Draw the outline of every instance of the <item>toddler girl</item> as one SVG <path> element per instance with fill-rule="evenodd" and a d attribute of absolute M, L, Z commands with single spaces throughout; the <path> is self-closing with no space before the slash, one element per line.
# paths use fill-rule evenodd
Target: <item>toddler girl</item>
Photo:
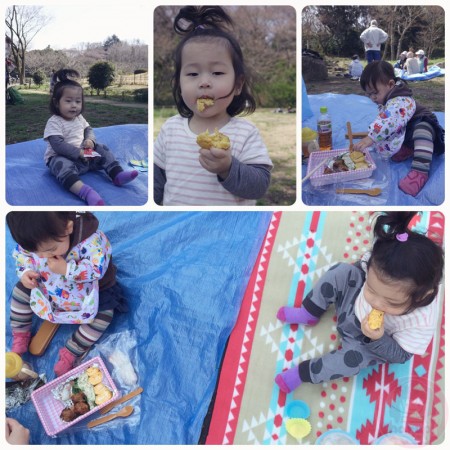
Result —
<path fill-rule="evenodd" d="M 64 69 L 55 73 L 56 82 L 53 88 L 50 103 L 50 110 L 53 114 L 47 122 L 44 132 L 44 138 L 47 142 L 47 148 L 44 159 L 51 172 L 66 189 L 83 199 L 89 205 L 97 206 L 105 204 L 102 198 L 93 188 L 81 181 L 80 176 L 86 172 L 104 169 L 116 186 L 121 186 L 133 180 L 138 174 L 137 170 L 129 171 L 124 171 L 106 145 L 97 143 L 92 129 L 82 115 L 84 104 L 83 90 L 81 84 L 68 77 L 78 77 L 79 75 L 75 70 Z"/>
<path fill-rule="evenodd" d="M 287 323 L 314 325 L 333 302 L 336 308 L 337 329 L 341 337 L 341 348 L 319 357 L 301 362 L 299 366 L 287 370 L 277 375 L 275 381 L 283 392 L 290 392 L 305 382 L 316 384 L 342 377 L 355 375 L 368 366 L 381 363 L 403 363 L 416 354 L 423 355 L 435 333 L 439 314 L 438 303 L 435 299 L 443 273 L 444 258 L 442 248 L 427 237 L 408 228 L 409 223 L 416 212 L 389 212 L 377 217 L 374 229 L 375 242 L 371 253 L 365 255 L 360 262 L 353 265 L 342 263 L 334 266 L 322 276 L 315 287 L 305 298 L 300 308 L 282 307 L 277 314 L 277 318 Z M 384 320 L 378 328 L 371 329 L 368 316 L 372 309 L 384 312 Z"/>
<path fill-rule="evenodd" d="M 172 205 L 254 205 L 257 199 L 264 195 L 269 185 L 272 164 L 265 146 L 256 127 L 244 119 L 235 117 L 241 113 L 252 113 L 255 108 L 255 101 L 250 91 L 249 81 L 241 49 L 237 41 L 225 28 L 223 24 L 231 24 L 231 20 L 222 8 L 217 6 L 200 7 L 188 6 L 181 9 L 174 22 L 175 31 L 184 36 L 175 51 L 175 72 L 173 78 L 173 93 L 179 114 L 165 122 L 155 142 L 154 157 L 154 199 L 157 204 Z M 232 146 L 227 150 L 213 147 L 209 150 L 200 148 L 196 141 L 196 136 L 208 130 L 212 133 L 216 129 L 228 136 Z"/>
<path fill-rule="evenodd" d="M 414 100 L 412 92 L 407 83 L 395 76 L 393 66 L 385 61 L 378 61 L 367 65 L 361 75 L 360 82 L 362 88 L 374 103 L 378 105 L 379 113 L 376 119 L 370 124 L 368 136 L 354 144 L 354 150 L 362 150 L 373 145 L 382 156 L 388 157 L 397 162 L 405 160 L 412 155 L 413 159 L 410 172 L 399 182 L 399 189 L 412 196 L 416 197 L 429 178 L 429 173 L 433 154 L 441 154 L 445 152 L 444 132 L 434 113 Z"/>
<path fill-rule="evenodd" d="M 83 356 L 103 334 L 112 320 L 115 308 L 123 313 L 127 308 L 120 286 L 116 282 L 116 268 L 112 262 L 111 246 L 105 234 L 98 229 L 98 220 L 92 213 L 58 212 L 10 212 L 7 216 L 7 224 L 17 245 L 13 253 L 16 263 L 16 272 L 20 280 L 13 289 L 10 314 L 13 342 L 11 351 L 22 355 L 28 350 L 31 334 L 33 312 L 43 319 L 56 323 L 74 323 L 81 324 L 59 352 L 59 359 L 54 368 L 56 375 L 60 376 L 73 368 L 76 358 Z"/>

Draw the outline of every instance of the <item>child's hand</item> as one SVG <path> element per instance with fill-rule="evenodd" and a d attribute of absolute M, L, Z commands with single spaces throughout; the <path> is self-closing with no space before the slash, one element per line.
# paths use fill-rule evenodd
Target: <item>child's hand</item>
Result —
<path fill-rule="evenodd" d="M 225 180 L 228 176 L 232 160 L 232 156 L 230 150 L 225 150 L 212 147 L 210 150 L 201 148 L 200 147 L 199 154 L 200 152 L 199 161 L 203 168 L 204 168 L 210 172 L 218 175 Z"/>
<path fill-rule="evenodd" d="M 50 270 L 54 273 L 58 274 L 65 275 L 67 270 L 67 263 L 64 258 L 65 257 L 59 256 L 54 256 L 47 259 L 47 263 Z"/>
<path fill-rule="evenodd" d="M 34 271 L 30 270 L 25 272 L 22 276 L 20 280 L 22 284 L 23 284 L 25 288 L 30 289 L 36 288 L 38 285 L 37 280 L 39 277 L 39 273 L 38 273 Z"/>
<path fill-rule="evenodd" d="M 85 148 L 89 148 L 94 149 L 95 144 L 94 143 L 91 139 L 85 139 L 82 144 L 82 147 Z"/>
<path fill-rule="evenodd" d="M 368 136 L 366 136 L 358 142 L 354 143 L 353 146 L 353 150 L 356 151 L 361 151 L 368 147 L 372 146 L 374 143 L 374 141 Z"/>
<path fill-rule="evenodd" d="M 361 329 L 364 335 L 371 339 L 372 340 L 377 340 L 381 338 L 384 334 L 384 325 L 382 324 L 380 328 L 374 330 L 369 327 L 368 320 L 368 315 L 362 320 L 361 325 Z"/>

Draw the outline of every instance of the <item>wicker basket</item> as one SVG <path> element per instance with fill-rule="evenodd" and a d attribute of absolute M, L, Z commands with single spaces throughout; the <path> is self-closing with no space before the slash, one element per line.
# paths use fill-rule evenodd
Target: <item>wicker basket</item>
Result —
<path fill-rule="evenodd" d="M 329 184 L 356 180 L 370 177 L 376 168 L 376 166 L 368 150 L 363 151 L 366 161 L 369 166 L 368 168 L 352 170 L 328 174 L 324 174 L 325 167 L 328 161 L 348 150 L 349 149 L 337 149 L 339 150 L 321 151 L 311 153 L 309 159 L 307 173 L 309 173 L 319 165 L 323 165 L 323 169 L 318 170 L 310 177 L 311 184 L 315 187 L 321 186 Z"/>

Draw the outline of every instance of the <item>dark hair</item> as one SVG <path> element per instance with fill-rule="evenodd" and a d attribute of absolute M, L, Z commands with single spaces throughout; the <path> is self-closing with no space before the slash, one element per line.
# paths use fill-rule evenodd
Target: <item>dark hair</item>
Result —
<path fill-rule="evenodd" d="M 235 83 L 243 82 L 240 94 L 235 96 L 226 111 L 231 117 L 242 113 L 249 114 L 255 111 L 256 103 L 251 91 L 250 75 L 244 63 L 243 53 L 237 40 L 225 29 L 224 24 L 232 25 L 232 20 L 220 6 L 186 6 L 181 8 L 174 21 L 174 29 L 176 33 L 184 36 L 175 49 L 174 58 L 175 72 L 172 79 L 172 93 L 179 112 L 182 117 L 190 118 L 194 114 L 186 105 L 181 95 L 180 80 L 182 53 L 185 44 L 192 39 L 205 40 L 223 39 L 230 53 L 235 74 Z"/>
<path fill-rule="evenodd" d="M 82 98 L 82 104 L 81 113 L 84 109 L 84 100 L 83 89 L 80 83 L 79 83 L 71 78 L 78 78 L 80 77 L 79 73 L 75 70 L 71 69 L 61 69 L 54 73 L 52 77 L 52 81 L 54 82 L 54 85 L 50 100 L 49 108 L 52 114 L 60 115 L 59 106 L 59 101 L 63 95 L 65 87 L 76 87 L 81 88 Z"/>
<path fill-rule="evenodd" d="M 356 54 L 355 53 L 352 57 L 353 60 L 359 59 L 359 56 Z"/>
<path fill-rule="evenodd" d="M 387 84 L 391 80 L 398 81 L 399 79 L 395 74 L 394 67 L 389 63 L 385 61 L 382 60 L 369 63 L 364 69 L 361 75 L 360 80 L 360 85 L 365 92 L 367 86 L 371 86 L 375 88 L 377 83 L 380 82 Z"/>
<path fill-rule="evenodd" d="M 368 268 L 372 266 L 379 276 L 386 281 L 406 281 L 410 286 L 408 293 L 411 305 L 407 313 L 419 307 L 429 305 L 437 295 L 439 285 L 443 275 L 444 259 L 443 249 L 431 239 L 423 234 L 410 230 L 408 226 L 411 220 L 417 213 L 413 212 L 386 212 L 377 217 L 374 228 L 375 243 L 374 243 L 371 256 L 368 262 Z M 399 241 L 398 234 L 407 234 L 407 239 Z"/>
<path fill-rule="evenodd" d="M 7 214 L 6 218 L 9 229 L 14 240 L 24 249 L 30 252 L 35 252 L 40 243 L 50 240 L 60 241 L 65 235 L 65 231 L 70 220 L 74 221 L 77 213 L 66 211 L 53 212 L 43 211 L 28 211 L 24 212 L 14 211 Z M 87 215 L 92 213 L 83 213 Z"/>

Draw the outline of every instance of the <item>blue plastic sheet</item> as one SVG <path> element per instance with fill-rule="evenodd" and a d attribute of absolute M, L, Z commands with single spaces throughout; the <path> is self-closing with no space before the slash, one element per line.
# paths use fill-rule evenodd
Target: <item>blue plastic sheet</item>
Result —
<path fill-rule="evenodd" d="M 395 69 L 396 75 L 405 80 L 412 81 L 423 81 L 438 77 L 445 75 L 445 69 L 441 68 L 438 66 L 429 67 L 427 72 L 423 73 L 413 74 L 409 75 L 405 70 Z"/>
<path fill-rule="evenodd" d="M 34 140 L 6 146 L 6 199 L 9 204 L 15 206 L 51 205 L 60 206 L 85 206 L 85 202 L 62 187 L 46 166 L 43 158 L 47 144 L 42 138 Z M 108 147 L 125 170 L 133 169 L 129 164 L 131 160 L 146 160 L 148 156 L 148 126 L 143 124 L 127 124 L 94 129 L 97 140 Z M 148 198 L 148 173 L 140 172 L 137 178 L 130 183 L 122 187 L 115 186 L 103 171 L 85 173 L 81 178 L 84 182 L 94 188 L 101 196 L 107 205 L 120 206 L 124 205 L 135 206 L 146 205 Z"/>
<path fill-rule="evenodd" d="M 375 150 L 371 154 L 377 167 L 371 178 L 351 182 L 327 185 L 318 188 L 313 186 L 309 180 L 304 182 L 302 186 L 302 200 L 306 205 L 347 206 L 369 205 L 378 207 L 388 205 L 434 206 L 443 204 L 444 198 L 444 183 L 445 155 L 433 156 L 429 180 L 419 194 L 415 197 L 406 194 L 398 188 L 398 182 L 409 172 L 411 165 L 411 159 L 399 163 L 388 160 L 382 160 Z M 377 106 L 368 98 L 362 95 L 327 94 L 309 95 L 309 100 L 314 116 L 303 123 L 303 127 L 308 127 L 315 129 L 320 107 L 327 106 L 332 119 L 333 149 L 347 149 L 350 142 L 346 138 L 347 128 L 346 123 L 350 121 L 353 132 L 365 132 L 377 114 Z M 336 188 L 369 188 L 378 187 L 382 188 L 382 195 L 378 197 L 370 197 L 366 195 L 336 194 Z M 443 112 L 435 112 L 440 124 L 445 128 L 445 116 Z M 306 176 L 307 166 L 302 165 L 302 178 Z"/>
<path fill-rule="evenodd" d="M 46 435 L 32 403 L 11 410 L 9 414 L 31 429 L 32 444 L 196 444 L 213 394 L 225 345 L 236 320 L 247 283 L 271 219 L 270 212 L 159 212 L 97 212 L 101 228 L 108 236 L 112 244 L 114 261 L 118 268 L 118 279 L 129 301 L 130 312 L 116 315 L 105 336 L 127 330 L 134 330 L 137 335 L 138 373 L 140 384 L 144 389 L 140 399 L 140 423 L 136 426 L 129 426 L 125 420 L 111 422 L 115 429 L 104 429 L 100 432 L 84 430 L 60 435 L 53 439 Z M 53 366 L 57 359 L 57 353 L 74 329 L 73 325 L 62 325 L 44 355 L 38 358 L 25 353 L 24 359 L 29 360 L 39 373 L 46 372 L 49 381 L 54 378 Z M 6 317 L 9 317 L 10 294 L 17 280 L 11 255 L 14 244 L 8 230 L 6 236 Z M 7 319 L 6 332 L 6 347 L 11 347 L 11 331 Z M 33 325 L 35 330 L 40 320 L 35 316 Z"/>

